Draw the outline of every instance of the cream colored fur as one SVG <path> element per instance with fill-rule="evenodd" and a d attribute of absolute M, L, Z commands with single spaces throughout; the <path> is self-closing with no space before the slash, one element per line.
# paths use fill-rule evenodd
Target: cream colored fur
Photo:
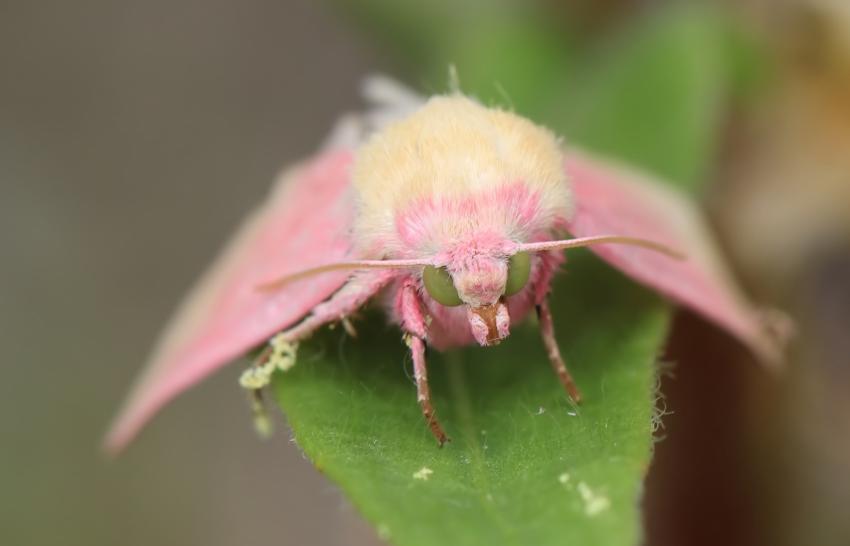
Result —
<path fill-rule="evenodd" d="M 394 240 L 396 213 L 416 199 L 434 197 L 459 197 L 492 189 L 502 184 L 521 182 L 540 193 L 545 210 L 544 217 L 567 216 L 571 209 L 571 196 L 566 182 L 560 141 L 553 133 L 513 113 L 484 106 L 460 93 L 433 97 L 408 117 L 390 124 L 371 136 L 358 152 L 353 171 L 353 182 L 357 197 L 358 212 L 354 238 L 362 249 L 374 248 L 376 243 Z"/>

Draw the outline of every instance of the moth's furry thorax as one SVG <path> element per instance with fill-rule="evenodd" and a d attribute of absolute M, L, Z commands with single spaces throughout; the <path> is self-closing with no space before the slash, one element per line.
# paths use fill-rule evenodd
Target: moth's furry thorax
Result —
<path fill-rule="evenodd" d="M 511 112 L 490 108 L 460 94 L 433 97 L 416 112 L 374 134 L 358 151 L 353 169 L 353 184 L 357 199 L 354 240 L 362 252 L 377 257 L 418 257 L 433 256 L 449 247 L 484 233 L 500 236 L 510 241 L 525 242 L 542 231 L 549 232 L 556 218 L 566 218 L 571 210 L 571 197 L 565 178 L 561 145 L 553 133 Z"/>

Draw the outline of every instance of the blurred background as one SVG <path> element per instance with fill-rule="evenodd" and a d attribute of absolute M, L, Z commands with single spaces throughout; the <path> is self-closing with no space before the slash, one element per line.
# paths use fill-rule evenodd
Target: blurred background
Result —
<path fill-rule="evenodd" d="M 325 1 L 218 0 L 33 2 L 0 1 L 0 333 L 0 545 L 109 544 L 378 544 L 375 534 L 281 432 L 269 443 L 258 442 L 250 426 L 247 403 L 235 385 L 238 369 L 227 369 L 171 405 L 118 461 L 106 461 L 96 449 L 101 435 L 175 303 L 245 213 L 261 200 L 279 168 L 315 150 L 339 114 L 359 107 L 358 82 L 369 72 L 384 71 L 429 94 L 446 89 L 448 63 L 457 64 L 463 86 L 487 102 L 510 106 L 583 145 L 622 157 L 676 181 L 701 199 L 744 284 L 758 300 L 790 311 L 800 328 L 785 375 L 774 377 L 762 370 L 736 345 L 692 316 L 678 316 L 666 360 L 678 363 L 662 381 L 668 414 L 646 486 L 647 544 L 850 545 L 850 179 L 850 4 L 845 0 L 742 0 L 691 2 L 632 0 L 411 2 L 395 0 Z"/>

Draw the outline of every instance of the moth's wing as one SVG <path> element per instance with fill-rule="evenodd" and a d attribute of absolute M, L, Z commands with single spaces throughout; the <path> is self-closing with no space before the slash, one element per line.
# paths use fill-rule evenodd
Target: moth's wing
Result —
<path fill-rule="evenodd" d="M 348 272 L 331 272 L 295 282 L 273 293 L 256 290 L 259 285 L 293 272 L 345 258 L 351 246 L 349 231 L 354 213 L 348 172 L 353 155 L 346 151 L 330 151 L 283 173 L 266 202 L 250 216 L 181 306 L 164 332 L 151 358 L 107 435 L 104 447 L 113 453 L 124 447 L 147 421 L 169 400 L 228 362 L 244 354 L 279 331 L 293 324 L 345 283 Z"/>
<path fill-rule="evenodd" d="M 574 194 L 575 208 L 573 215 L 564 227 L 575 237 L 611 234 L 638 237 L 662 243 L 684 253 L 686 258 L 680 261 L 641 247 L 611 244 L 596 245 L 590 248 L 600 257 L 632 278 L 658 292 L 671 300 L 696 312 L 733 335 L 753 350 L 760 359 L 769 364 L 781 362 L 783 338 L 790 327 L 779 314 L 761 311 L 749 303 L 728 269 L 700 212 L 690 200 L 673 189 L 638 172 L 575 150 L 568 150 L 566 160 L 566 170 Z"/>

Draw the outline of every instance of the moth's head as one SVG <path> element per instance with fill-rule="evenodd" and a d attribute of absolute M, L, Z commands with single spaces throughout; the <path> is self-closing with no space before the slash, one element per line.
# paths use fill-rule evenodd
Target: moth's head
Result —
<path fill-rule="evenodd" d="M 423 284 L 429 296 L 442 306 L 465 306 L 471 330 L 478 343 L 483 346 L 499 344 L 509 334 L 510 320 L 505 300 L 523 290 L 528 283 L 531 270 L 531 254 L 517 251 L 513 243 L 495 238 L 482 237 L 475 240 L 457 244 L 436 258 L 436 265 L 426 266 L 423 271 Z"/>

